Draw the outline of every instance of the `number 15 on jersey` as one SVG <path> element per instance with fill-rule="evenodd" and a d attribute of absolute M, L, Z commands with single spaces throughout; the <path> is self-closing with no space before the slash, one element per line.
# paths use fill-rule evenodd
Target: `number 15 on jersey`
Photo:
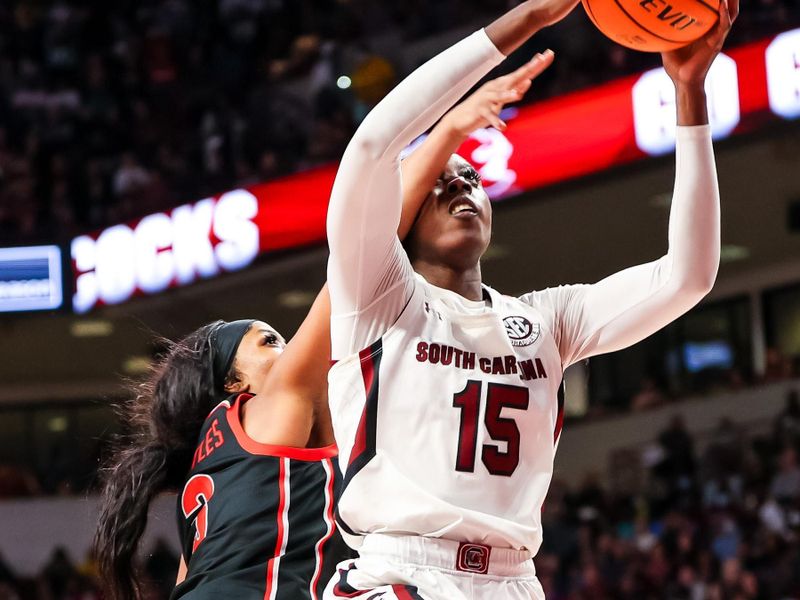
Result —
<path fill-rule="evenodd" d="M 486 407 L 483 422 L 489 437 L 493 442 L 506 442 L 506 449 L 502 451 L 498 444 L 484 443 L 481 448 L 481 461 L 490 474 L 498 476 L 512 476 L 519 463 L 521 441 L 519 427 L 514 419 L 500 416 L 503 409 L 527 410 L 529 406 L 529 389 L 525 387 L 469 380 L 465 388 L 453 396 L 453 407 L 460 410 L 459 436 L 455 468 L 456 471 L 474 473 L 476 468 L 478 429 L 480 425 L 481 404 L 484 386 L 486 390 L 485 397 Z"/>

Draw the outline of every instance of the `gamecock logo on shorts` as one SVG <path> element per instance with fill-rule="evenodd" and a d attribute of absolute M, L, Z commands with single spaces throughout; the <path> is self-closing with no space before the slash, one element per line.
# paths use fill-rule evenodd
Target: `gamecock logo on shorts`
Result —
<path fill-rule="evenodd" d="M 456 568 L 460 571 L 481 574 L 486 574 L 488 571 L 491 547 L 479 544 L 461 543 L 458 550 L 458 555 Z"/>
<path fill-rule="evenodd" d="M 533 324 L 525 318 L 520 316 L 508 316 L 503 321 L 506 331 L 513 346 L 518 347 L 523 347 L 531 345 L 537 341 L 541 332 L 541 327 L 539 323 Z"/>

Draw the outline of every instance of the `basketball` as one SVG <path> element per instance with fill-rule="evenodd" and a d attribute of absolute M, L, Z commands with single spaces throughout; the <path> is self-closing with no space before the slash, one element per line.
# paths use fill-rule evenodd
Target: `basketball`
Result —
<path fill-rule="evenodd" d="M 612 40 L 631 49 L 649 52 L 660 52 L 677 49 L 690 43 L 701 37 L 715 25 L 718 19 L 719 0 L 581 0 L 586 12 L 597 28 Z"/>

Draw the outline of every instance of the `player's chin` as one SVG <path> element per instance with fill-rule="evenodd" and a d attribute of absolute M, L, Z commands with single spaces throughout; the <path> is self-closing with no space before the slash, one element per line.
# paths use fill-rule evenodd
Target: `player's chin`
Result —
<path fill-rule="evenodd" d="M 484 240 L 490 237 L 491 225 L 487 218 L 482 215 L 477 215 L 470 218 L 451 218 L 447 224 L 446 231 L 455 238 L 463 238 L 467 244 L 469 240 Z"/>
<path fill-rule="evenodd" d="M 452 257 L 459 257 L 469 262 L 478 261 L 486 250 L 490 239 L 483 227 L 466 230 L 456 231 L 451 231 L 446 235 L 442 236 L 438 245 L 440 254 Z"/>

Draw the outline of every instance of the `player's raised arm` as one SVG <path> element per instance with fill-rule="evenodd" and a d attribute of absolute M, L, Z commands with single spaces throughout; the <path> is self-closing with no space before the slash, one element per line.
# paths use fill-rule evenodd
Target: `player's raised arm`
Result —
<path fill-rule="evenodd" d="M 565 366 L 583 358 L 627 347 L 654 333 L 692 308 L 712 289 L 718 269 L 720 252 L 720 214 L 718 185 L 704 90 L 705 76 L 717 55 L 738 12 L 738 0 L 731 0 L 730 7 L 722 0 L 719 25 L 703 38 L 687 47 L 663 54 L 664 67 L 677 88 L 677 119 L 676 176 L 669 225 L 669 248 L 667 254 L 655 262 L 631 268 L 615 274 L 593 285 L 561 287 L 531 294 L 527 300 L 552 308 L 555 319 L 554 330 Z"/>
<path fill-rule="evenodd" d="M 328 215 L 328 238 L 331 251 L 328 272 L 333 318 L 346 317 L 332 331 L 334 359 L 358 349 L 365 335 L 359 335 L 358 314 L 410 276 L 410 268 L 395 235 L 400 222 L 401 182 L 399 154 L 406 146 L 429 127 L 483 76 L 504 58 L 503 52 L 510 52 L 541 28 L 562 18 L 576 5 L 576 0 L 529 0 L 507 13 L 484 30 L 477 32 L 439 55 L 415 71 L 384 99 L 364 120 L 344 154 L 333 190 Z M 389 309 L 395 318 L 401 310 L 405 300 L 400 296 Z M 383 331 L 371 331 L 379 336 Z"/>
<path fill-rule="evenodd" d="M 333 315 L 356 312 L 365 308 L 379 295 L 396 282 L 384 280 L 384 274 L 391 269 L 399 250 L 396 233 L 400 222 L 402 193 L 399 155 L 403 149 L 430 126 L 483 76 L 504 58 L 483 31 L 479 31 L 439 55 L 415 71 L 374 108 L 362 123 L 345 151 L 333 189 L 328 214 L 328 238 L 331 254 L 328 269 L 328 279 L 331 290 Z"/>

